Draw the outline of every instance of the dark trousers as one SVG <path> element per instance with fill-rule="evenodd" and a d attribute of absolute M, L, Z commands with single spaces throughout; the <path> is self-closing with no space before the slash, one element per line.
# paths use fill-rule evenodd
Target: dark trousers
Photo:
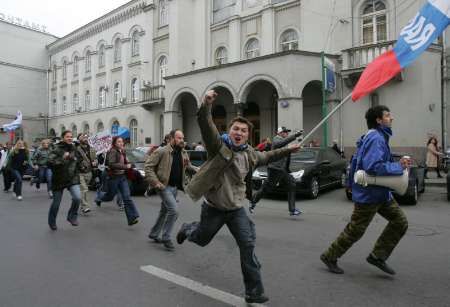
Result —
<path fill-rule="evenodd" d="M 47 184 L 47 191 L 51 191 L 52 190 L 51 186 L 52 178 L 52 170 L 49 168 L 45 166 L 39 166 L 38 173 L 38 175 L 36 183 L 36 187 L 39 188 L 40 188 L 40 184 L 46 182 Z"/>
<path fill-rule="evenodd" d="M 9 188 L 10 190 L 12 184 L 11 177 L 11 172 L 5 168 L 2 171 L 4 186 L 4 191 L 9 191 Z"/>
<path fill-rule="evenodd" d="M 80 190 L 80 185 L 73 185 L 67 188 L 71 195 L 72 201 L 71 206 L 68 212 L 67 219 L 69 221 L 77 221 L 78 213 L 78 209 L 81 201 Z M 56 220 L 60 205 L 63 195 L 63 190 L 55 190 L 53 198 L 49 211 L 48 218 L 48 222 L 50 226 L 56 225 Z"/>
<path fill-rule="evenodd" d="M 225 223 L 236 241 L 240 251 L 241 268 L 244 280 L 246 295 L 265 293 L 264 292 L 260 271 L 261 266 L 254 252 L 256 236 L 254 224 L 247 215 L 244 208 L 231 211 L 222 211 L 214 208 L 203 202 L 202 207 L 200 222 L 196 222 L 189 224 L 187 230 L 188 240 L 201 246 L 205 246 L 209 243 Z"/>
<path fill-rule="evenodd" d="M 23 175 L 22 171 L 14 169 L 12 169 L 10 173 L 11 179 L 14 180 L 14 185 L 13 190 L 17 197 L 22 195 L 22 177 Z"/>
<path fill-rule="evenodd" d="M 427 177 L 428 171 L 431 170 L 435 170 L 437 174 L 438 177 L 442 177 L 439 170 L 439 167 L 434 168 L 432 167 L 429 167 L 425 168 L 425 170 L 424 175 L 426 179 Z"/>
<path fill-rule="evenodd" d="M 97 197 L 96 201 L 103 202 L 107 202 L 113 200 L 117 193 L 121 193 L 120 194 L 122 198 L 126 216 L 129 224 L 140 216 L 133 201 L 130 195 L 130 191 L 127 179 L 125 175 L 119 175 L 121 176 L 116 176 L 108 178 L 108 187 L 107 192 L 97 192 Z"/>
<path fill-rule="evenodd" d="M 389 204 L 355 204 L 351 220 L 347 225 L 344 230 L 332 244 L 325 253 L 326 257 L 331 260 L 339 258 L 356 242 L 362 237 L 376 213 L 380 214 L 383 217 L 389 222 L 375 244 L 372 252 L 374 256 L 385 261 L 390 255 L 395 247 L 406 232 L 408 227 L 408 223 L 405 215 L 397 203 L 394 201 Z"/>
<path fill-rule="evenodd" d="M 284 170 L 280 170 L 272 168 L 268 168 L 268 177 L 263 183 L 261 187 L 258 191 L 254 193 L 252 203 L 256 203 L 266 194 L 272 191 L 278 184 L 285 185 L 288 191 L 288 207 L 290 212 L 294 211 L 296 207 L 295 203 L 296 197 L 296 186 L 295 179 L 288 172 Z"/>

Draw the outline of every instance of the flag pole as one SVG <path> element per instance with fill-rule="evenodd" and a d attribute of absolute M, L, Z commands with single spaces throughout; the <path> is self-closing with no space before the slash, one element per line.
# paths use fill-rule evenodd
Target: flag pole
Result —
<path fill-rule="evenodd" d="M 300 142 L 299 144 L 302 145 L 304 144 L 306 140 L 312 136 L 324 123 L 326 123 L 329 118 L 342 107 L 345 103 L 351 99 L 352 95 L 352 93 L 351 93 L 343 99 L 336 107 L 332 110 L 305 136 L 303 138 Z"/>

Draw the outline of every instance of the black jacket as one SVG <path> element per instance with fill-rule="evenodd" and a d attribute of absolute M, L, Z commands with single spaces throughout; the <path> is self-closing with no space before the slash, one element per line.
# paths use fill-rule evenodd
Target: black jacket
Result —
<path fill-rule="evenodd" d="M 80 184 L 79 175 L 81 158 L 79 154 L 76 149 L 75 145 L 71 144 L 68 144 L 64 142 L 59 142 L 51 152 L 49 156 L 49 165 L 51 166 L 53 174 L 52 181 L 52 190 L 62 190 L 71 186 Z M 63 157 L 66 152 L 70 153 L 69 159 L 64 159 Z"/>

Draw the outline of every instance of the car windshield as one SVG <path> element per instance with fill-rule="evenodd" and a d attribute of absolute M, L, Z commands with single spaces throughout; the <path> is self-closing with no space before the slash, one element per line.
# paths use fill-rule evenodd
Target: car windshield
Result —
<path fill-rule="evenodd" d="M 135 149 L 130 149 L 132 150 L 126 150 L 127 160 L 131 163 L 141 163 L 145 162 L 145 153 L 139 150 Z"/>
<path fill-rule="evenodd" d="M 307 163 L 312 163 L 316 162 L 317 156 L 317 152 L 315 151 L 301 151 L 291 155 L 291 160 L 292 162 Z"/>

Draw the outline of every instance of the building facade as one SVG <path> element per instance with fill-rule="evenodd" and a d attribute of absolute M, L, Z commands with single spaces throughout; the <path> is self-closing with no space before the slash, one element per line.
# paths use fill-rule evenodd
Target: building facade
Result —
<path fill-rule="evenodd" d="M 94 133 L 118 125 L 130 128 L 132 145 L 137 146 L 160 142 L 164 134 L 174 128 L 183 128 L 188 142 L 196 142 L 200 140 L 195 114 L 204 93 L 212 88 L 220 94 L 213 111 L 214 120 L 220 131 L 225 131 L 227 123 L 233 116 L 240 114 L 249 118 L 255 126 L 250 142 L 255 145 L 263 138 L 272 136 L 278 126 L 310 131 L 322 118 L 322 85 L 321 56 L 323 51 L 336 68 L 336 91 L 325 96 L 325 105 L 329 111 L 351 92 L 365 66 L 376 56 L 392 47 L 401 30 L 423 5 L 426 0 L 344 0 L 336 1 L 292 0 L 133 0 L 67 35 L 47 45 L 49 78 L 48 93 L 49 133 L 55 135 L 66 129 Z M 413 64 L 386 85 L 357 103 L 349 103 L 333 116 L 327 127 L 328 144 L 334 139 L 350 150 L 354 147 L 355 140 L 366 131 L 364 113 L 372 105 L 385 104 L 393 111 L 395 119 L 392 145 L 400 151 L 405 150 L 422 155 L 425 141 L 429 134 L 446 136 L 446 79 L 441 68 L 444 60 L 443 39 L 435 43 Z M 323 143 L 323 131 L 319 130 L 313 137 Z"/>

